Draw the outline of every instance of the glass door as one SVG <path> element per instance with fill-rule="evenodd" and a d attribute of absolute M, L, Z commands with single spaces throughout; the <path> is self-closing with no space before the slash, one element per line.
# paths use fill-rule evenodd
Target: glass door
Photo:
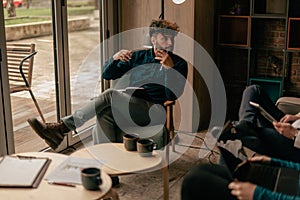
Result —
<path fill-rule="evenodd" d="M 86 1 L 78 0 L 74 1 L 60 0 L 47 0 L 43 1 L 24 1 L 24 4 L 14 7 L 12 13 L 11 6 L 1 7 L 0 26 L 1 30 L 0 39 L 0 49 L 4 58 L 0 60 L 1 68 L 0 94 L 2 97 L 0 103 L 0 132 L 0 154 L 48 150 L 49 148 L 45 141 L 38 136 L 29 125 L 27 121 L 28 118 L 36 118 L 41 121 L 52 122 L 56 122 L 62 117 L 70 114 L 75 110 L 83 106 L 102 91 L 101 69 L 103 52 L 100 48 L 100 38 L 104 37 L 103 30 L 101 9 L 104 0 L 90 0 Z M 33 44 L 37 53 L 33 58 L 33 69 L 31 75 L 32 79 L 30 87 L 37 103 L 38 107 L 36 106 L 32 97 L 28 91 L 11 92 L 11 83 L 8 79 L 8 74 L 9 64 L 6 64 L 6 46 L 15 44 L 19 45 L 28 44 Z M 83 126 L 78 128 L 76 133 L 70 133 L 56 151 L 60 151 L 77 142 L 81 139 L 90 136 L 95 120 L 91 120 Z M 6 40 L 2 31 L 6 33 Z M 14 13 L 16 16 L 9 16 Z M 22 27 L 17 30 L 16 27 Z"/>
<path fill-rule="evenodd" d="M 55 66 L 53 40 L 52 2 L 51 0 L 46 0 L 42 1 L 25 1 L 19 5 L 6 5 L 6 8 L 3 8 L 6 39 L 0 41 L 6 43 L 7 49 L 8 72 L 12 115 L 14 146 L 16 153 L 34 151 L 39 151 L 48 148 L 48 145 L 32 130 L 27 121 L 28 118 L 37 118 L 40 120 L 44 119 L 50 122 L 57 121 L 57 114 L 55 70 Z M 27 89 L 21 90 L 14 89 L 15 83 L 12 79 L 16 79 L 18 75 L 14 74 L 19 71 L 20 56 L 25 57 L 27 53 L 20 53 L 25 46 L 22 45 L 32 44 L 37 54 L 33 56 L 33 60 L 28 62 L 24 61 L 23 69 L 26 70 L 32 63 L 32 71 L 24 72 L 33 95 Z M 40 108 L 41 115 L 38 110 Z"/>
<path fill-rule="evenodd" d="M 101 27 L 100 14 L 101 0 L 90 0 L 88 1 L 75 1 L 67 4 L 68 34 L 69 69 L 70 79 L 70 90 L 71 112 L 72 113 L 76 110 L 84 106 L 101 93 L 101 70 L 100 49 Z M 95 124 L 95 117 L 84 124 L 84 125 L 76 129 L 78 136 L 74 131 L 69 137 L 69 144 L 73 144 L 87 137 L 91 136 L 91 132 Z"/>
<path fill-rule="evenodd" d="M 4 24 L 4 20 L 0 20 L 0 98 L 0 152 L 0 156 L 2 156 L 8 154 L 14 153 L 13 136 L 12 131 L 12 119 L 11 112 L 9 91 L 7 73 L 8 73 L 7 68 L 6 56 L 5 33 Z M 0 5 L 0 19 L 4 19 L 3 5 Z"/>

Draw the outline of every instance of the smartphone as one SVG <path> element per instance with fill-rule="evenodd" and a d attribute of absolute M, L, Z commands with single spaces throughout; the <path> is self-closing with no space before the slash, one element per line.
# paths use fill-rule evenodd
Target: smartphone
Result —
<path fill-rule="evenodd" d="M 251 105 L 257 108 L 260 112 L 266 119 L 272 123 L 273 121 L 277 122 L 277 120 L 263 108 L 257 103 L 251 101 L 249 102 L 250 104 Z"/>

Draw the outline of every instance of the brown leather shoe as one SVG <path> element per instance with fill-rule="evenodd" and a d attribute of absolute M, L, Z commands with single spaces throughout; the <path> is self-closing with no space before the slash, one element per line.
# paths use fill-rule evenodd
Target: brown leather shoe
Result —
<path fill-rule="evenodd" d="M 47 144 L 53 149 L 55 149 L 59 146 L 63 139 L 65 135 L 64 133 L 66 133 L 70 131 L 65 125 L 62 121 L 61 121 L 57 123 L 43 123 L 39 121 L 35 118 L 32 118 L 27 120 L 30 125 L 33 129 L 40 137 L 44 139 Z"/>

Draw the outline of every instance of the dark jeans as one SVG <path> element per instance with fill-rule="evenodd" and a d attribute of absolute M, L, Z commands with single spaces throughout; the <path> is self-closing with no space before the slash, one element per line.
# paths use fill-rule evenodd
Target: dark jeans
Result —
<path fill-rule="evenodd" d="M 93 132 L 93 139 L 95 144 L 106 142 L 122 142 L 122 136 L 129 126 L 132 129 L 136 127 L 148 128 L 155 125 L 161 125 L 163 128 L 166 118 L 166 114 L 162 105 L 153 103 L 142 98 L 134 96 L 125 92 L 121 92 L 113 89 L 109 89 L 104 92 L 84 106 L 77 110 L 71 115 L 61 118 L 64 123 L 70 130 L 74 130 L 82 125 L 94 117 L 96 117 L 96 126 Z"/>
<path fill-rule="evenodd" d="M 200 199 L 207 200 L 217 199 L 228 200 L 235 200 L 236 198 L 230 194 L 230 190 L 228 189 L 228 185 L 233 179 L 230 173 L 224 166 L 218 165 L 203 164 L 195 167 L 185 176 L 182 184 L 181 193 L 181 200 L 196 200 Z"/>
<path fill-rule="evenodd" d="M 253 107 L 249 102 L 251 101 L 259 104 L 278 121 L 285 115 L 282 111 L 278 109 L 275 105 L 262 89 L 257 85 L 253 85 L 249 86 L 244 90 L 241 104 L 239 112 L 239 120 L 245 120 L 256 124 L 261 127 L 267 127 L 271 128 L 274 126 L 260 114 L 257 108 Z"/>
<path fill-rule="evenodd" d="M 245 89 L 242 100 L 239 113 L 239 121 L 244 120 L 250 122 L 254 124 L 256 135 L 260 141 L 259 145 L 256 146 L 253 150 L 261 154 L 264 154 L 270 156 L 293 161 L 300 162 L 300 149 L 294 147 L 294 141 L 285 137 L 281 135 L 274 129 L 272 124 L 261 115 L 257 109 L 249 104 L 249 100 L 259 104 L 277 120 L 279 121 L 285 114 L 277 108 L 274 104 L 259 86 L 255 85 L 251 85 Z M 247 139 L 246 141 L 245 136 L 242 140 L 245 146 L 252 145 L 247 143 Z"/>

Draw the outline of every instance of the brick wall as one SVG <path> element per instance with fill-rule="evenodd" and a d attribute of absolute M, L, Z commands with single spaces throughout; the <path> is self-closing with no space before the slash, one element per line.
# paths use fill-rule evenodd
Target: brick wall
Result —
<path fill-rule="evenodd" d="M 254 19 L 253 21 L 252 34 L 252 41 L 253 41 L 252 45 L 256 45 L 273 48 L 284 48 L 285 27 L 285 22 L 284 20 L 264 19 Z"/>
<path fill-rule="evenodd" d="M 276 77 L 284 75 L 283 73 L 284 71 L 279 69 L 283 66 L 283 58 L 284 54 L 280 49 L 285 49 L 285 20 L 265 19 L 259 19 L 253 21 L 252 35 L 252 39 L 253 43 L 251 45 L 254 47 L 258 47 L 262 46 L 265 47 L 269 47 L 270 49 L 259 49 L 257 50 L 253 49 L 252 53 L 254 57 L 252 64 L 253 69 L 252 71 L 255 75 Z M 289 63 L 286 70 L 286 81 L 285 83 L 286 95 L 300 96 L 300 53 L 296 52 L 293 53 L 289 53 L 287 62 Z M 269 65 L 267 68 L 267 58 L 271 55 L 276 56 L 279 60 L 278 65 L 280 68 L 273 68 Z M 280 48 L 277 50 L 271 48 L 273 48 Z"/>
<path fill-rule="evenodd" d="M 291 53 L 290 59 L 291 63 L 290 71 L 289 82 L 288 89 L 289 87 L 289 92 L 295 95 L 300 96 L 300 52 L 295 52 L 297 53 Z"/>

